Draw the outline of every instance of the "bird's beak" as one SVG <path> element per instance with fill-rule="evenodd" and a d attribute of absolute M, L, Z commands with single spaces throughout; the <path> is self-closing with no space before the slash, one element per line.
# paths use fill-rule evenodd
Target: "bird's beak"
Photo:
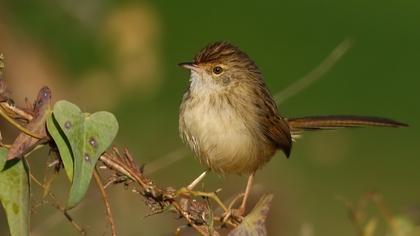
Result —
<path fill-rule="evenodd" d="M 179 63 L 178 66 L 191 70 L 198 71 L 198 66 L 195 64 L 191 62 L 182 62 L 184 63 Z"/>

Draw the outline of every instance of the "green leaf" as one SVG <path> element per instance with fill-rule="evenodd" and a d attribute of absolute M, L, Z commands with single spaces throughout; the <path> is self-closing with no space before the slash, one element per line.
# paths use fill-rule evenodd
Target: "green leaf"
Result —
<path fill-rule="evenodd" d="M 67 175 L 70 181 L 72 181 L 73 177 L 73 156 L 71 152 L 71 148 L 65 135 L 63 131 L 62 131 L 53 114 L 48 118 L 47 123 L 47 128 L 49 133 L 53 139 L 55 143 L 56 144 Z"/>
<path fill-rule="evenodd" d="M 29 201 L 30 197 L 29 192 L 29 184 L 28 175 L 25 169 L 23 160 L 16 159 L 8 161 L 4 167 L 4 170 L 0 171 L 0 200 L 6 213 L 11 236 L 22 236 L 29 235 Z M 0 148 L 0 159 L 6 159 L 7 155 L 7 150 L 4 148 Z"/>
<path fill-rule="evenodd" d="M 266 236 L 267 234 L 265 223 L 269 210 L 273 196 L 272 194 L 262 196 L 252 211 L 246 216 L 241 224 L 230 232 L 228 236 L 250 235 L 259 236 Z"/>
<path fill-rule="evenodd" d="M 7 149 L 3 147 L 0 147 L 0 171 L 3 170 L 4 167 L 7 159 Z"/>
<path fill-rule="evenodd" d="M 77 205 L 81 200 L 85 194 L 89 186 L 95 165 L 100 155 L 109 147 L 116 135 L 118 130 L 118 122 L 113 114 L 105 111 L 97 112 L 91 115 L 82 113 L 80 109 L 75 105 L 67 101 L 60 101 L 55 104 L 53 109 L 54 117 L 62 130 L 65 134 L 72 151 L 74 164 L 73 181 L 70 191 L 67 207 L 71 208 Z"/>

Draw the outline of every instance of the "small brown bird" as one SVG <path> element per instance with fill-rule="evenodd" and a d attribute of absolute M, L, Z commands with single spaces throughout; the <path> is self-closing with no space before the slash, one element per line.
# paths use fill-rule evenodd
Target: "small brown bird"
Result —
<path fill-rule="evenodd" d="M 179 130 L 182 138 L 202 164 L 209 168 L 189 185 L 187 189 L 191 189 L 203 179 L 209 170 L 224 174 L 250 174 L 248 182 L 241 205 L 238 211 L 240 215 L 244 214 L 247 199 L 252 185 L 255 172 L 272 158 L 278 148 L 289 158 L 293 137 L 306 130 L 316 130 L 343 127 L 353 127 L 374 126 L 395 127 L 406 126 L 405 124 L 385 118 L 340 115 L 336 116 L 318 116 L 288 119 L 280 115 L 277 106 L 265 84 L 260 70 L 251 58 L 237 47 L 227 42 L 217 42 L 209 45 L 200 51 L 195 57 L 193 62 L 181 63 L 179 65 L 191 71 L 189 88 L 183 97 L 179 117 Z"/>

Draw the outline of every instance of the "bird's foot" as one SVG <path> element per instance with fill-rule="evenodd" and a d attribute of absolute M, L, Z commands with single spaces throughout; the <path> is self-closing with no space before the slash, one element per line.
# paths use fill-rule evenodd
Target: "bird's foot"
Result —
<path fill-rule="evenodd" d="M 244 217 L 245 211 L 245 206 L 243 203 L 239 208 L 235 209 L 233 207 L 239 200 L 244 198 L 244 193 L 240 193 L 242 194 L 238 194 L 230 203 L 227 210 L 225 210 L 225 212 L 222 216 L 222 222 L 224 223 L 230 221 L 233 223 L 237 224 L 241 223 Z"/>
<path fill-rule="evenodd" d="M 237 209 L 232 209 L 230 208 L 223 214 L 222 218 L 222 222 L 225 223 L 229 221 L 232 223 L 236 224 L 240 224 L 243 221 L 245 212 L 245 208 L 241 207 Z"/>
<path fill-rule="evenodd" d="M 214 201 L 226 212 L 228 211 L 228 209 L 221 200 L 218 196 L 217 193 L 221 191 L 221 189 L 216 190 L 215 192 L 211 192 L 195 191 L 191 190 L 187 187 L 183 187 L 177 191 L 175 195 L 178 196 L 187 196 L 200 197 L 212 199 Z"/>

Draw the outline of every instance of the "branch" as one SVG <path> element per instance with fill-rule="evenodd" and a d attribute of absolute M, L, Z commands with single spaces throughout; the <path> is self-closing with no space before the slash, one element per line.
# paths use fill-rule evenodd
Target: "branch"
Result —
<path fill-rule="evenodd" d="M 16 105 L 11 104 L 8 102 L 0 102 L 0 104 L 3 108 L 3 109 L 7 110 L 12 113 L 13 113 L 27 121 L 29 121 L 33 119 L 33 115 L 29 113 L 23 109 L 20 108 L 15 106 Z"/>
<path fill-rule="evenodd" d="M 81 235 L 86 235 L 86 231 L 75 221 L 67 211 L 65 207 L 61 205 L 52 192 L 46 187 L 34 176 L 30 173 L 30 178 L 39 186 L 46 191 L 48 195 L 51 199 L 54 202 L 51 202 L 51 205 L 58 210 L 62 212 L 65 217 L 79 233 Z"/>
<path fill-rule="evenodd" d="M 8 115 L 4 109 L 4 107 L 2 103 L 0 106 L 0 115 L 4 118 L 5 118 L 7 122 L 8 122 L 13 126 L 22 132 L 28 135 L 37 139 L 41 139 L 42 137 L 33 133 L 21 125 Z M 21 113 L 26 115 L 24 116 L 27 117 L 29 113 Z M 24 110 L 20 110 L 21 112 Z M 32 121 L 32 116 L 31 119 Z"/>
<path fill-rule="evenodd" d="M 107 194 L 105 190 L 99 174 L 97 170 L 95 169 L 93 173 L 95 180 L 97 186 L 100 191 L 101 194 L 105 205 L 107 216 L 108 221 L 111 227 L 111 230 L 112 236 L 117 236 L 116 229 L 112 213 L 109 201 Z"/>
<path fill-rule="evenodd" d="M 212 215 L 206 201 L 193 200 L 193 197 L 208 198 L 212 199 L 224 209 L 224 214 L 228 210 L 214 192 L 187 191 L 185 187 L 177 191 L 172 188 L 162 188 L 158 186 L 152 181 L 144 175 L 142 169 L 138 167 L 133 158 L 126 148 L 122 154 L 118 149 L 114 148 L 112 152 L 107 152 L 102 155 L 99 160 L 109 169 L 115 172 L 109 180 L 113 183 L 124 184 L 128 186 L 132 182 L 136 183 L 135 192 L 141 195 L 144 199 L 146 206 L 155 214 L 161 213 L 171 209 L 184 219 L 198 232 L 203 235 L 214 235 L 218 232 L 210 232 L 207 223 L 207 217 Z M 229 225 L 230 226 L 237 226 L 236 218 L 232 217 L 224 220 L 223 215 L 212 219 L 219 219 L 221 226 Z"/>

